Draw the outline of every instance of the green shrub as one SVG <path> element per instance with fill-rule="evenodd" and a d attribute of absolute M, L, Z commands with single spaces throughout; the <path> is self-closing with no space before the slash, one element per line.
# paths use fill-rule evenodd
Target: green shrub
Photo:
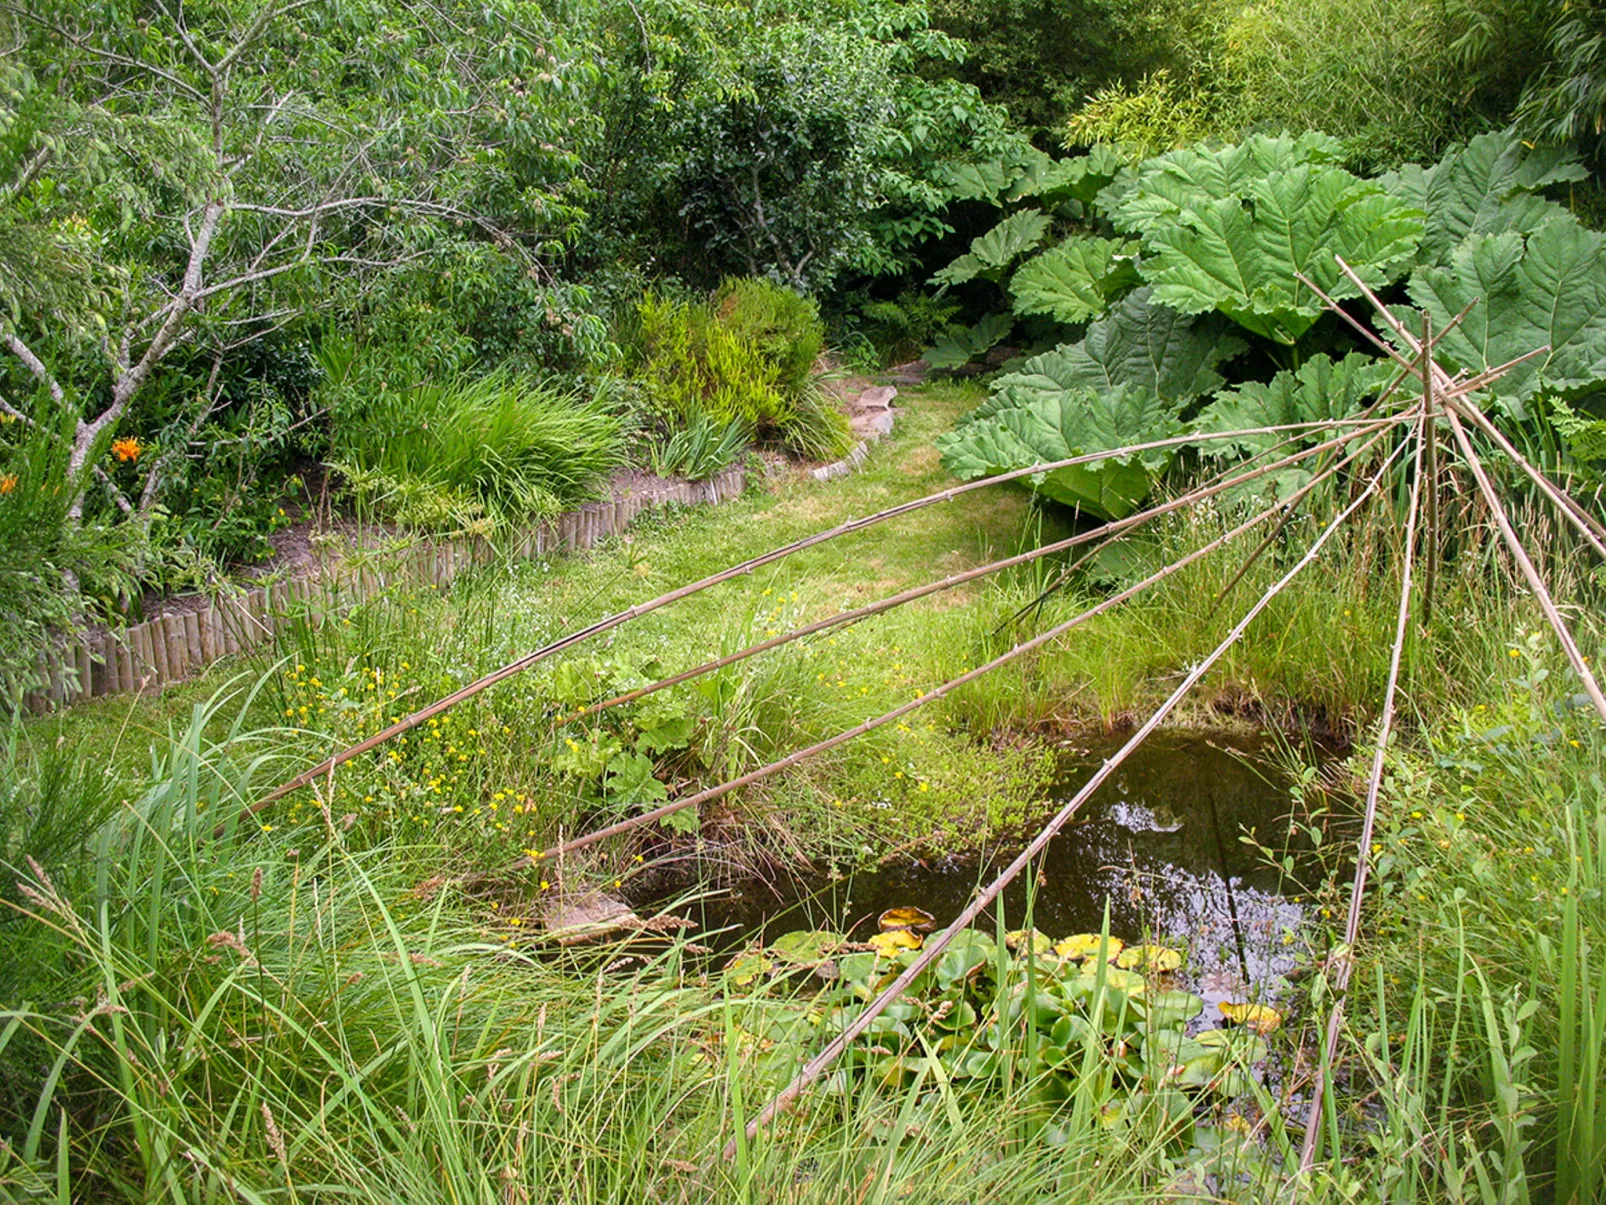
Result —
<path fill-rule="evenodd" d="M 700 415 L 720 424 L 743 423 L 759 438 L 774 441 L 810 458 L 831 459 L 846 451 L 853 439 L 845 417 L 821 395 L 812 380 L 812 366 L 823 342 L 823 330 L 813 303 L 779 286 L 759 281 L 732 281 L 722 288 L 714 304 L 677 301 L 649 292 L 638 305 L 643 378 L 650 409 L 673 428 L 686 428 Z"/>
<path fill-rule="evenodd" d="M 762 355 L 778 366 L 781 393 L 795 397 L 803 391 L 811 380 L 815 362 L 824 346 L 824 330 L 815 301 L 768 280 L 735 278 L 724 281 L 714 301 L 720 326 L 753 344 Z"/>
<path fill-rule="evenodd" d="M 132 592 L 135 561 L 141 549 L 141 532 L 135 525 L 110 523 L 97 517 L 75 522 L 68 514 L 73 491 L 67 487 L 67 454 L 71 418 L 65 416 L 59 429 L 12 420 L 0 422 L 0 546 L 6 553 L 0 560 L 0 699 L 40 684 L 37 659 L 52 637 L 78 623 L 86 608 L 113 612 L 116 600 Z"/>
<path fill-rule="evenodd" d="M 555 513 L 593 497 L 600 481 L 623 461 L 624 443 L 620 420 L 597 401 L 585 401 L 531 378 L 498 371 L 475 380 L 461 374 L 403 389 L 386 388 L 357 412 L 348 412 L 335 428 L 333 461 L 359 495 L 367 495 L 388 515 L 404 523 L 427 527 L 462 526 L 478 520 L 492 526 Z"/>
<path fill-rule="evenodd" d="M 962 308 L 959 304 L 917 290 L 905 290 L 894 300 L 868 301 L 861 308 L 864 332 L 885 363 L 900 363 L 916 357 L 945 331 Z"/>

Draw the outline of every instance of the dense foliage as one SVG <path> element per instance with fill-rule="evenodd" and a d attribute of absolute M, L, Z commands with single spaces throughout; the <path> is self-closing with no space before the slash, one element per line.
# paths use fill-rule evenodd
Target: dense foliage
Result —
<path fill-rule="evenodd" d="M 1514 135 L 1490 133 L 1451 149 L 1442 161 L 1365 179 L 1341 166 L 1342 145 L 1319 134 L 1250 138 L 1237 145 L 1179 149 L 1107 175 L 1109 184 L 1072 218 L 1032 197 L 937 277 L 952 285 L 991 270 L 1019 314 L 1043 314 L 1064 330 L 1084 332 L 993 380 L 993 398 L 940 444 L 949 467 L 965 478 L 1173 437 L 1190 428 L 1204 433 L 1349 416 L 1375 398 L 1395 375 L 1378 353 L 1323 309 L 1322 297 L 1354 298 L 1360 289 L 1337 265 L 1342 259 L 1368 287 L 1408 300 L 1443 329 L 1477 298 L 1462 326 L 1449 333 L 1441 358 L 1448 368 L 1477 373 L 1545 346 L 1550 350 L 1498 381 L 1493 393 L 1513 418 L 1540 425 L 1550 404 L 1577 400 L 1606 384 L 1606 328 L 1600 324 L 1603 239 L 1542 193 L 1550 186 L 1584 178 L 1584 169 L 1567 153 L 1530 148 Z M 1046 496 L 1104 518 L 1119 518 L 1141 501 L 1176 451 L 1169 449 L 1059 471 L 1033 483 Z M 1228 391 L 1216 368 L 1229 363 L 1236 382 Z M 1092 176 L 1099 160 L 1071 160 Z M 1216 457 L 1226 445 L 1200 445 Z"/>

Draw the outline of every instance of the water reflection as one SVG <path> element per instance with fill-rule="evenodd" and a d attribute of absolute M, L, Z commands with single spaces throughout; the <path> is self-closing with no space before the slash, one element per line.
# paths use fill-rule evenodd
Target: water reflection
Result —
<path fill-rule="evenodd" d="M 1050 846 L 1034 886 L 1024 874 L 1003 893 L 1005 927 L 1024 926 L 1030 890 L 1033 924 L 1053 937 L 1099 929 L 1108 904 L 1111 933 L 1133 942 L 1149 934 L 1188 947 L 1194 987 L 1211 1005 L 1272 981 L 1292 966 L 1292 930 L 1302 921 L 1303 907 L 1255 848 L 1239 838 L 1247 830 L 1276 850 L 1286 846 L 1290 795 L 1252 742 L 1192 733 L 1160 733 L 1133 754 Z M 833 882 L 799 882 L 777 891 L 768 885 L 741 887 L 690 906 L 690 914 L 704 930 L 729 928 L 731 945 L 804 927 L 832 928 L 861 935 L 873 931 L 879 912 L 905 903 L 923 907 L 945 924 L 1016 850 L 1001 846 L 966 858 L 934 863 L 905 860 Z M 1120 742 L 1076 752 L 1057 797 L 1068 798 Z"/>

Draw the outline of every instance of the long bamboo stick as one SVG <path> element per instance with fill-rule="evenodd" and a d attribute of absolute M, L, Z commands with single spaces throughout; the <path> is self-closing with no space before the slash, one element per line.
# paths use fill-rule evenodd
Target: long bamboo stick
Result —
<path fill-rule="evenodd" d="M 965 930 L 1020 872 L 1036 858 L 1089 797 L 1158 726 L 1239 638 L 1277 595 L 1315 559 L 1328 540 L 1375 491 L 1403 447 L 1403 442 L 1385 460 L 1364 491 L 1324 528 L 1300 559 L 1261 595 L 1210 654 L 1192 668 L 1179 685 L 1132 736 L 1048 822 L 1029 845 L 939 934 L 928 940 L 918 956 L 856 1019 L 803 1067 L 789 1085 L 778 1094 L 744 1128 L 749 1139 L 813 1081 L 819 1078 L 894 1000 L 939 957 L 956 935 Z M 735 1157 L 738 1141 L 734 1136 L 723 1151 L 727 1160 Z"/>
<path fill-rule="evenodd" d="M 1459 413 L 1484 431 L 1500 448 L 1535 484 L 1543 495 L 1549 500 L 1602 558 L 1606 558 L 1606 528 L 1564 489 L 1557 485 L 1522 454 L 1488 417 L 1475 406 L 1463 400 L 1458 400 L 1456 407 Z"/>
<path fill-rule="evenodd" d="M 1424 626 L 1430 623 L 1436 583 L 1441 541 L 1439 521 L 1439 480 L 1437 446 L 1437 418 L 1433 388 L 1433 373 L 1423 371 L 1423 414 L 1421 433 L 1423 446 L 1418 459 L 1419 471 L 1427 475 L 1423 596 L 1422 619 Z M 1424 309 L 1421 359 L 1429 357 L 1435 344 L 1430 314 Z M 1408 538 L 1406 553 L 1408 570 L 1411 548 Z M 1416 519 L 1414 509 L 1407 526 Z"/>
<path fill-rule="evenodd" d="M 1542 578 L 1522 544 L 1454 408 L 1448 408 L 1445 413 L 1465 460 L 1494 517 L 1503 539 L 1535 596 L 1602 721 L 1606 724 L 1606 699 Z"/>
<path fill-rule="evenodd" d="M 1548 343 L 1462 382 L 1455 382 L 1434 363 L 1440 388 L 1452 391 L 1445 401 L 1454 401 L 1461 413 L 1485 431 L 1539 488 L 1541 492 L 1586 539 L 1600 556 L 1606 559 L 1606 528 L 1564 490 L 1557 486 L 1540 470 L 1529 462 L 1482 411 L 1464 400 L 1467 395 L 1492 383 L 1512 368 L 1528 360 L 1547 353 L 1550 349 Z M 1389 326 L 1406 345 L 1420 351 L 1422 345 L 1416 342 L 1409 331 L 1381 302 L 1341 258 L 1334 257 L 1341 268 L 1373 304 Z M 1399 355 L 1345 314 L 1344 316 L 1398 360 Z M 1457 321 L 1471 309 L 1474 301 L 1457 316 Z M 1336 308 L 1336 304 L 1328 297 L 1328 303 Z"/>
<path fill-rule="evenodd" d="M 1386 427 L 1407 420 L 1391 417 L 1340 439 L 1308 448 L 1271 464 L 1221 480 L 1121 520 L 929 583 L 914 587 L 869 604 L 803 625 L 651 684 L 577 709 L 570 719 L 574 720 L 624 705 L 822 631 L 854 623 L 927 596 L 1088 543 L 1098 542 L 1101 546 L 1145 522 L 1197 503 L 1220 493 Z M 1293 513 L 1289 502 L 1278 503 L 1287 514 Z"/>
<path fill-rule="evenodd" d="M 547 658 L 623 624 L 702 591 L 829 540 L 962 496 L 972 491 L 1058 469 L 1188 443 L 1288 431 L 1350 428 L 1367 425 L 1349 420 L 1328 420 L 1320 422 L 1277 425 L 1235 432 L 1186 435 L 1043 463 L 958 486 L 883 510 L 864 518 L 854 519 L 776 549 L 616 613 L 523 656 L 338 753 L 276 787 L 250 807 L 245 815 L 255 814 L 278 799 L 328 773 L 332 769 L 416 727 L 439 714 Z M 227 824 L 217 825 L 213 838 L 221 837 Z"/>
<path fill-rule="evenodd" d="M 560 844 L 531 856 L 524 856 L 496 870 L 472 873 L 454 880 L 459 886 L 470 886 L 489 879 L 516 872 L 660 820 L 679 811 L 717 799 L 733 791 L 753 784 L 894 721 L 942 698 L 961 687 L 1049 643 L 1091 619 L 1110 610 L 1198 560 L 1279 512 L 1282 503 L 1263 511 L 1147 577 L 1035 637 L 1019 643 L 996 658 L 938 686 L 893 709 L 739 777 Z M 1342 466 L 1335 465 L 1301 489 L 1306 493 Z M 1381 433 L 1372 436 L 1369 446 L 1382 438 Z"/>
<path fill-rule="evenodd" d="M 1361 910 L 1370 866 L 1372 841 L 1388 745 L 1392 730 L 1400 669 L 1409 626 L 1411 608 L 1413 563 L 1424 483 L 1423 467 L 1433 422 L 1431 383 L 1424 386 L 1424 404 L 1416 441 L 1415 464 L 1405 534 L 1401 587 L 1395 631 L 1378 729 L 1378 735 L 1369 774 L 1363 821 L 1346 921 L 1344 954 L 1333 969 L 1334 999 L 1326 1031 L 1323 1061 L 1315 1081 L 1301 1154 L 1301 1171 L 1308 1172 L 1313 1164 L 1323 1105 L 1325 1071 L 1333 1065 L 1342 1021 L 1344 1000 L 1353 967 L 1352 952 L 1359 936 Z M 1431 346 L 1431 338 L 1424 340 L 1424 347 Z M 1426 381 L 1432 382 L 1432 374 L 1424 374 Z M 1430 495 L 1435 482 L 1428 480 Z"/>

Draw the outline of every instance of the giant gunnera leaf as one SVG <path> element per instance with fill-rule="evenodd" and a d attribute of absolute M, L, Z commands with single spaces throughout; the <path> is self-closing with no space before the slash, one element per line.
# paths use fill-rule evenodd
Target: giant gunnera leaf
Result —
<path fill-rule="evenodd" d="M 1242 352 L 1246 346 L 1228 333 L 1230 325 L 1214 317 L 1191 318 L 1165 306 L 1151 304 L 1152 289 L 1145 287 L 1126 295 L 1108 315 L 1091 324 L 1081 342 L 1061 346 L 1028 360 L 1019 371 L 999 378 L 994 384 L 994 395 L 1008 405 L 1035 393 L 1084 388 L 1102 392 L 1125 386 L 1145 391 L 1166 402 L 1180 404 L 1213 391 L 1223 382 L 1215 367 Z"/>
<path fill-rule="evenodd" d="M 969 422 L 936 440 L 945 467 L 964 481 L 1082 455 L 1170 438 L 1183 430 L 1177 407 L 1144 390 L 1124 387 L 1102 394 L 1089 387 L 1048 390 Z M 1157 449 L 1040 473 L 1025 479 L 1041 495 L 1099 518 L 1116 520 L 1130 514 L 1149 494 L 1155 476 L 1171 462 L 1171 449 Z"/>
<path fill-rule="evenodd" d="M 1081 236 L 1070 238 L 1024 264 L 1009 283 L 1016 314 L 1046 314 L 1065 324 L 1077 324 L 1103 313 L 1113 296 L 1139 283 L 1135 263 L 1136 241 L 1121 242 L 1096 237 Z"/>
<path fill-rule="evenodd" d="M 1446 368 L 1476 373 L 1548 345 L 1549 352 L 1512 369 L 1489 388 L 1520 414 L 1522 403 L 1539 393 L 1576 394 L 1606 383 L 1606 235 L 1586 229 L 1569 217 L 1554 219 L 1527 236 L 1515 231 L 1469 237 L 1452 253 L 1449 267 L 1420 267 L 1407 286 L 1412 303 L 1430 313 L 1435 329 L 1446 332 L 1437 344 L 1437 358 Z M 1407 309 L 1397 314 L 1413 332 L 1421 320 Z M 1445 330 L 1452 318 L 1477 301 L 1454 330 Z"/>
<path fill-rule="evenodd" d="M 1007 314 L 989 314 L 970 327 L 953 327 L 943 334 L 923 357 L 931 367 L 941 369 L 958 368 L 983 355 L 1007 336 L 1013 325 L 1013 318 Z"/>
<path fill-rule="evenodd" d="M 969 251 L 935 274 L 933 280 L 942 285 L 956 285 L 978 277 L 998 279 L 1012 262 L 1022 254 L 1036 247 L 1051 224 L 1051 219 L 1039 211 L 1023 210 L 1006 218 L 984 234 L 973 240 Z"/>
<path fill-rule="evenodd" d="M 1228 434 L 1232 438 L 1201 440 L 1197 447 L 1203 455 L 1218 458 L 1268 453 L 1268 464 L 1302 444 L 1308 446 L 1334 438 L 1332 429 L 1247 435 L 1241 433 L 1262 428 L 1324 421 L 1352 416 L 1362 410 L 1393 382 L 1397 374 L 1392 363 L 1354 352 L 1337 361 L 1321 354 L 1308 359 L 1298 370 L 1278 372 L 1269 383 L 1248 382 L 1220 393 L 1198 416 L 1194 429 L 1197 434 Z M 1310 481 L 1315 462 L 1308 459 L 1251 482 L 1244 482 L 1233 494 L 1264 499 L 1269 496 L 1285 498 Z M 1340 446 L 1354 448 L 1354 441 Z"/>
<path fill-rule="evenodd" d="M 1100 191 L 1131 172 L 1126 154 L 1114 146 L 1098 143 L 1083 155 L 1057 160 L 1039 152 L 1023 162 L 1021 175 L 1008 190 L 1005 198 L 1012 202 L 1035 196 L 1050 207 L 1073 201 L 1089 204 Z"/>
<path fill-rule="evenodd" d="M 1217 310 L 1252 332 L 1292 345 L 1322 314 L 1322 302 L 1295 274 L 1303 274 L 1332 296 L 1356 296 L 1357 292 L 1334 261 L 1340 255 L 1371 287 L 1383 286 L 1406 271 L 1423 232 L 1423 214 L 1377 186 L 1333 165 L 1305 164 L 1252 181 L 1243 196 L 1206 202 L 1150 222 L 1144 233 L 1142 273 L 1154 285 L 1153 300 L 1188 314 Z"/>
<path fill-rule="evenodd" d="M 1391 363 L 1354 351 L 1337 362 L 1325 355 L 1313 356 L 1295 371 L 1278 372 L 1269 383 L 1249 382 L 1219 393 L 1196 419 L 1195 430 L 1200 433 L 1236 433 L 1266 427 L 1318 422 L 1348 417 L 1360 411 L 1393 380 L 1397 372 Z M 1297 436 L 1298 432 L 1244 436 L 1200 442 L 1200 451 L 1206 455 L 1222 457 L 1266 451 Z M 1332 437 L 1332 431 L 1316 431 L 1299 438 L 1306 443 L 1317 443 Z"/>
<path fill-rule="evenodd" d="M 1186 147 L 1144 161 L 1133 174 L 1118 176 L 1098 197 L 1096 202 L 1118 228 L 1144 233 L 1156 222 L 1169 221 L 1181 213 L 1211 201 L 1246 196 L 1253 184 L 1269 176 L 1309 164 L 1341 165 L 1345 156 L 1342 142 L 1313 130 L 1300 135 L 1254 135 L 1237 144 L 1218 148 L 1202 146 Z"/>
<path fill-rule="evenodd" d="M 1541 189 L 1559 183 L 1584 179 L 1588 173 L 1569 150 L 1531 147 L 1510 131 L 1488 133 L 1472 138 L 1466 145 L 1453 147 L 1437 164 L 1426 168 L 1412 164 L 1380 177 L 1378 182 L 1388 191 L 1428 216 L 1418 259 L 1425 264 L 1447 264 L 1453 250 L 1470 235 L 1516 231 L 1527 234 L 1566 212 L 1561 206 L 1536 194 Z"/>

